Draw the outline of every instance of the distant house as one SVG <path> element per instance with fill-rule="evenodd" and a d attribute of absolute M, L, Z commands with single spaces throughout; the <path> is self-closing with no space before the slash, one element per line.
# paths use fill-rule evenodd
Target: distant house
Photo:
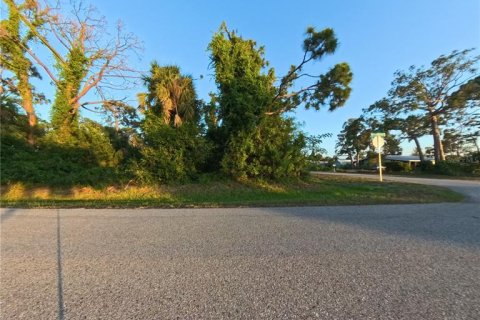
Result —
<path fill-rule="evenodd" d="M 396 155 L 395 155 L 388 155 L 384 157 L 384 161 L 387 163 L 388 162 L 400 162 L 407 163 L 412 167 L 416 167 L 421 161 L 419 156 Z M 427 163 L 428 162 L 434 163 L 434 159 L 429 157 L 425 157 L 424 159 Z"/>
<path fill-rule="evenodd" d="M 381 158 L 383 163 L 396 162 L 408 163 L 411 168 L 413 168 L 420 164 L 420 157 L 418 156 L 396 155 L 387 155 Z M 376 167 L 378 160 L 376 156 L 375 158 L 365 158 L 360 160 L 360 166 L 366 166 Z M 434 159 L 429 157 L 425 157 L 425 161 L 428 162 L 434 163 Z"/>

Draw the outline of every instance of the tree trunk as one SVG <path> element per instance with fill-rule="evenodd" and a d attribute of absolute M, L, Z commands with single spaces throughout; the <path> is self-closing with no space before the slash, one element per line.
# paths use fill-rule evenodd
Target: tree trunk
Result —
<path fill-rule="evenodd" d="M 29 112 L 28 114 L 27 112 L 29 126 L 28 131 L 29 129 L 28 133 L 27 140 L 30 145 L 34 145 L 36 140 L 35 137 L 35 129 L 37 122 L 37 118 L 35 113 L 33 112 Z"/>
<path fill-rule="evenodd" d="M 420 161 L 423 162 L 425 161 L 425 158 L 423 152 L 421 148 L 421 145 L 420 145 L 418 137 L 415 136 L 411 138 L 414 140 L 414 141 L 416 145 L 417 150 L 419 155 Z"/>
<path fill-rule="evenodd" d="M 439 126 L 438 123 L 438 119 L 436 115 L 431 116 L 432 137 L 433 135 L 434 145 L 434 152 L 435 162 L 438 163 L 439 161 L 443 161 L 445 160 L 445 156 L 441 139 Z"/>
<path fill-rule="evenodd" d="M 477 154 L 478 152 L 480 155 L 480 150 L 477 140 L 477 138 L 475 138 L 474 137 L 473 142 L 477 150 Z"/>
<path fill-rule="evenodd" d="M 33 99 L 32 92 L 30 86 L 28 82 L 28 76 L 24 76 L 26 77 L 21 77 L 19 85 L 19 89 L 20 95 L 22 99 L 22 106 L 27 116 L 29 129 L 28 127 L 27 142 L 32 145 L 35 143 L 35 128 L 37 124 L 37 117 L 34 110 L 33 103 Z"/>

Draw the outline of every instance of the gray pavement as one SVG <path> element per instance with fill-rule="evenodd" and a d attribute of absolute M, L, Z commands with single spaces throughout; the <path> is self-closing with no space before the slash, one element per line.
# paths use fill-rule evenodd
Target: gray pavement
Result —
<path fill-rule="evenodd" d="M 322 319 L 480 319 L 480 209 L 477 203 L 449 203 L 445 204 L 283 208 L 99 210 L 41 210 L 1 209 L 1 319 Z"/>
<path fill-rule="evenodd" d="M 428 185 L 441 186 L 449 188 L 466 196 L 466 202 L 480 203 L 480 180 L 466 180 L 444 179 L 420 178 L 396 176 L 388 175 L 384 174 L 383 177 L 384 181 L 390 181 L 408 183 L 423 184 Z M 314 174 L 319 175 L 340 176 L 353 177 L 365 179 L 378 180 L 378 175 L 372 174 L 343 173 L 324 172 L 311 172 Z"/>

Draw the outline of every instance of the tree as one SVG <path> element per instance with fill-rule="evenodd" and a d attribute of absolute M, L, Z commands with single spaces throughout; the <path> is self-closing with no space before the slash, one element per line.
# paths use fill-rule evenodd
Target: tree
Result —
<path fill-rule="evenodd" d="M 245 40 L 234 32 L 227 29 L 226 24 L 222 23 L 220 29 L 214 36 L 209 45 L 210 56 L 215 72 L 215 79 L 217 84 L 218 92 L 214 99 L 218 117 L 217 123 L 222 135 L 221 140 L 227 142 L 229 138 L 234 136 L 243 131 L 252 131 L 267 111 L 267 107 L 271 104 L 275 96 L 275 89 L 274 84 L 275 78 L 274 71 L 271 67 L 265 74 L 261 72 L 268 64 L 264 57 L 264 47 L 257 47 L 254 40 Z"/>
<path fill-rule="evenodd" d="M 462 136 L 461 133 L 453 129 L 448 129 L 444 130 L 443 138 L 443 142 L 445 153 L 446 155 L 455 156 L 458 158 L 460 157 L 464 147 L 465 141 Z"/>
<path fill-rule="evenodd" d="M 478 107 L 479 99 L 473 85 L 467 85 L 476 76 L 477 66 L 480 56 L 471 57 L 472 49 L 460 51 L 454 51 L 448 55 L 443 55 L 433 61 L 429 68 L 412 66 L 408 71 L 397 71 L 389 95 L 391 114 L 404 114 L 417 116 L 428 121 L 433 139 L 435 162 L 446 160 L 441 139 L 441 125 L 454 117 L 456 113 L 467 108 Z M 472 104 L 466 104 L 467 99 Z"/>
<path fill-rule="evenodd" d="M 329 138 L 333 135 L 330 133 L 326 133 L 324 134 L 305 136 L 306 141 L 306 145 L 304 151 L 306 155 L 309 160 L 321 160 L 323 156 L 327 151 L 322 147 L 321 146 L 325 138 Z"/>
<path fill-rule="evenodd" d="M 423 153 L 419 138 L 428 134 L 429 134 L 430 130 L 428 126 L 428 122 L 426 120 L 414 115 L 410 115 L 404 119 L 399 119 L 397 123 L 399 124 L 398 128 L 402 133 L 404 138 L 405 138 L 409 141 L 414 141 L 419 157 L 421 162 L 425 161 L 424 153 Z"/>
<path fill-rule="evenodd" d="M 145 117 L 141 125 L 144 141 L 144 145 L 141 149 L 142 158 L 138 167 L 135 171 L 138 178 L 143 181 L 152 183 L 178 181 L 182 181 L 195 176 L 202 168 L 209 154 L 208 145 L 205 140 L 200 134 L 199 120 L 200 106 L 196 96 L 195 88 L 191 77 L 181 74 L 179 67 L 175 66 L 166 66 L 162 67 L 153 61 L 149 74 L 144 77 L 144 82 L 147 88 L 147 92 L 139 94 L 140 109 L 144 112 Z"/>
<path fill-rule="evenodd" d="M 284 119 L 278 116 L 272 117 L 263 117 L 258 125 L 251 131 L 243 131 L 230 140 L 227 151 L 222 159 L 221 166 L 224 172 L 232 176 L 240 179 L 251 178 L 258 178 L 276 180 L 300 176 L 306 164 L 306 159 L 302 151 L 305 146 L 305 138 L 303 134 L 297 130 L 292 119 Z"/>
<path fill-rule="evenodd" d="M 430 128 L 428 122 L 428 118 L 420 115 L 408 114 L 406 115 L 398 113 L 398 109 L 394 106 L 393 107 L 389 100 L 385 98 L 380 100 L 363 110 L 366 121 L 373 130 L 388 133 L 392 131 L 396 131 L 400 132 L 399 139 L 401 140 L 405 139 L 409 141 L 414 141 L 421 161 L 424 161 L 424 155 L 420 143 L 420 138 L 430 133 Z"/>
<path fill-rule="evenodd" d="M 349 86 L 353 76 L 348 63 L 340 63 L 336 65 L 324 74 L 317 75 L 303 71 L 310 62 L 319 61 L 325 56 L 334 53 L 338 45 L 338 41 L 334 33 L 333 29 L 328 28 L 318 32 L 313 27 L 309 27 L 306 32 L 306 36 L 303 45 L 303 49 L 304 53 L 302 61 L 296 65 L 291 65 L 289 72 L 281 78 L 279 86 L 276 89 L 276 94 L 272 102 L 269 106 L 269 110 L 266 114 L 274 114 L 292 110 L 303 104 L 306 109 L 313 108 L 318 111 L 321 106 L 328 105 L 330 112 L 344 105 L 350 94 L 351 90 Z M 316 80 L 312 83 L 306 85 L 298 90 L 288 91 L 294 86 L 296 81 L 305 78 Z"/>
<path fill-rule="evenodd" d="M 99 18 L 94 8 L 84 6 L 82 2 L 72 4 L 70 15 L 63 4 L 57 7 L 51 7 L 46 3 L 42 9 L 36 1 L 31 0 L 42 14 L 43 25 L 37 25 L 30 16 L 23 14 L 19 6 L 13 4 L 11 10 L 16 13 L 28 29 L 51 54 L 55 61 L 55 65 L 51 66 L 28 47 L 23 47 L 29 56 L 45 71 L 56 87 L 56 93 L 52 108 L 52 125 L 56 132 L 60 142 L 68 141 L 78 127 L 79 108 L 89 105 L 98 105 L 105 111 L 118 111 L 118 108 L 127 105 L 122 101 L 108 96 L 106 90 L 123 90 L 129 87 L 133 79 L 137 77 L 136 71 L 130 67 L 127 61 L 129 56 L 136 54 L 141 45 L 133 34 L 124 32 L 121 22 L 116 25 L 115 32 L 112 36 L 104 18 Z M 84 101 L 90 92 L 89 98 L 96 94 L 95 100 Z"/>
<path fill-rule="evenodd" d="M 345 130 L 343 130 L 337 135 L 336 154 L 339 155 L 346 155 L 348 160 L 350 160 L 352 168 L 354 167 L 354 161 L 355 151 L 352 143 L 348 139 Z"/>
<path fill-rule="evenodd" d="M 382 149 L 384 155 L 398 155 L 402 153 L 402 149 L 400 146 L 400 140 L 398 139 L 393 135 L 392 134 L 386 133 L 384 145 Z"/>
<path fill-rule="evenodd" d="M 21 105 L 27 116 L 29 128 L 27 139 L 30 144 L 34 144 L 35 140 L 34 130 L 37 124 L 37 118 L 34 106 L 34 102 L 40 102 L 44 100 L 43 96 L 35 93 L 34 89 L 30 81 L 30 77 L 40 77 L 38 71 L 26 55 L 26 51 L 29 50 L 29 43 L 36 38 L 31 32 L 22 32 L 22 26 L 21 15 L 28 16 L 33 26 L 38 28 L 43 22 L 41 16 L 35 1 L 26 1 L 18 5 L 12 0 L 5 0 L 8 10 L 8 18 L 0 22 L 0 47 L 1 51 L 0 60 L 0 68 L 11 71 L 15 77 L 15 79 L 2 78 L 2 87 L 18 92 L 21 99 Z"/>
<path fill-rule="evenodd" d="M 22 102 L 22 100 L 14 90 L 12 91 L 4 91 L 0 93 L 0 135 L 2 144 L 6 142 L 5 140 L 12 137 L 16 140 L 22 140 L 25 136 L 25 132 L 28 131 L 28 119 L 26 116 L 19 113 L 20 106 Z"/>
<path fill-rule="evenodd" d="M 339 64 L 323 75 L 311 75 L 303 71 L 308 62 L 318 61 L 327 54 L 332 54 L 336 49 L 337 41 L 331 28 L 317 33 L 313 28 L 308 28 L 304 46 L 304 55 L 301 63 L 291 68 L 287 75 L 281 78 L 279 84 L 275 85 L 275 73 L 273 68 L 266 70 L 268 63 L 264 57 L 264 47 L 258 47 L 254 40 L 245 40 L 232 31 L 223 23 L 209 45 L 210 57 L 214 68 L 218 92 L 206 107 L 206 122 L 209 128 L 207 136 L 212 137 L 217 145 L 217 150 L 222 156 L 223 169 L 231 175 L 279 177 L 284 174 L 279 172 L 284 169 L 288 172 L 298 174 L 302 168 L 293 169 L 284 162 L 301 164 L 293 158 L 301 155 L 303 137 L 295 132 L 295 127 L 290 119 L 283 117 L 284 112 L 290 111 L 303 104 L 307 108 L 312 107 L 318 110 L 321 105 L 329 104 L 329 110 L 333 110 L 343 105 L 351 92 L 349 86 L 352 76 L 347 64 Z M 295 82 L 302 78 L 317 79 L 314 83 L 296 91 L 291 90 Z M 272 153 L 275 148 L 281 153 L 274 156 L 278 161 L 271 162 L 269 167 L 262 164 Z M 277 138 L 268 140 L 275 145 L 263 146 L 258 136 L 267 137 L 269 133 Z M 234 166 L 239 166 L 246 169 L 238 172 Z M 290 145 L 291 149 L 283 148 Z"/>
<path fill-rule="evenodd" d="M 192 78 L 188 76 L 181 75 L 179 67 L 175 66 L 170 66 L 160 67 L 157 62 L 153 62 L 151 66 L 150 74 L 144 77 L 144 82 L 147 87 L 148 93 L 143 93 L 139 95 L 141 109 L 155 114 L 163 119 L 163 123 L 169 125 L 176 127 L 181 126 L 184 121 L 198 121 L 199 113 L 198 104 Z"/>
<path fill-rule="evenodd" d="M 342 155 L 347 155 L 353 167 L 354 161 L 354 157 L 355 155 L 357 166 L 360 160 L 361 153 L 369 147 L 370 141 L 371 131 L 365 127 L 365 123 L 363 118 L 351 118 L 344 123 L 342 130 L 338 136 L 338 142 L 337 140 L 336 150 L 337 154 Z"/>
<path fill-rule="evenodd" d="M 479 151 L 478 141 L 480 138 L 480 75 L 469 81 L 452 94 L 448 102 L 451 106 L 461 106 L 456 108 L 457 111 L 450 125 L 452 129 L 458 131 L 465 144 L 472 144 L 476 149 L 478 153 Z"/>

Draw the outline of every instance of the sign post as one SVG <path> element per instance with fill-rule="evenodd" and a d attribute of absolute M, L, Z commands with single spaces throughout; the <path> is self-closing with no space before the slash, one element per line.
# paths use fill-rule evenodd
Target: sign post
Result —
<path fill-rule="evenodd" d="M 384 138 L 385 134 L 386 133 L 373 133 L 372 136 L 372 143 L 374 146 L 378 154 L 378 161 L 379 177 L 379 181 L 382 182 L 383 180 L 382 173 L 382 169 L 381 154 L 382 148 L 385 142 Z"/>

